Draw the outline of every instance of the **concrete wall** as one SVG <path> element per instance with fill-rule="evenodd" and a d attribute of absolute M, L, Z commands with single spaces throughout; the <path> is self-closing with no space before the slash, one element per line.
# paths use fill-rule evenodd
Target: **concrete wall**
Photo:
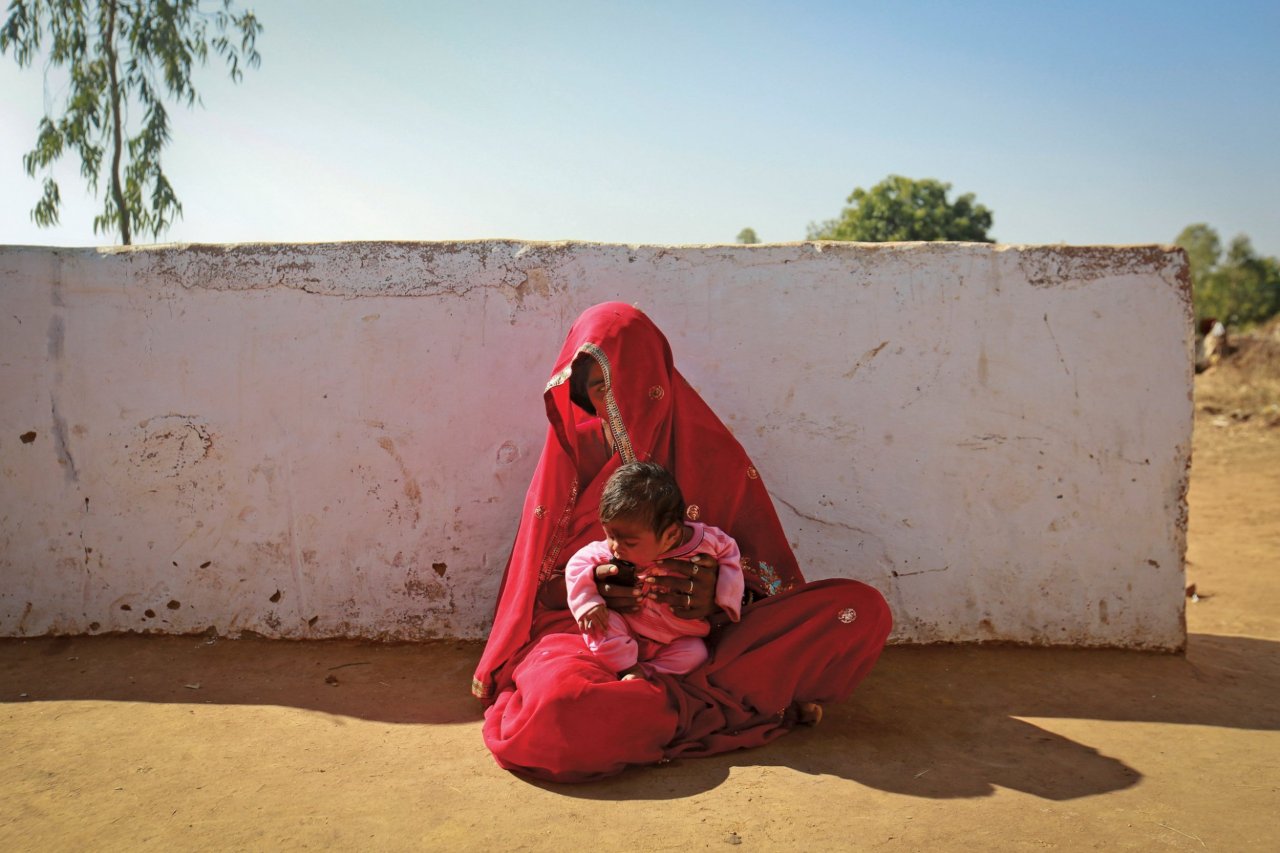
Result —
<path fill-rule="evenodd" d="M 1183 644 L 1183 561 L 1191 422 L 1191 316 L 1184 256 L 1165 247 L 1016 247 L 961 244 L 801 244 L 752 247 L 683 247 L 478 242 L 441 244 L 175 246 L 118 250 L 0 247 L 0 489 L 0 635 L 126 631 L 253 631 L 274 637 L 483 637 L 545 426 L 540 395 L 567 327 L 582 308 L 614 298 L 641 305 L 670 337 L 677 363 L 754 456 L 808 576 L 860 578 L 883 590 L 895 611 L 898 641 L 975 641 L 1175 648 Z"/>

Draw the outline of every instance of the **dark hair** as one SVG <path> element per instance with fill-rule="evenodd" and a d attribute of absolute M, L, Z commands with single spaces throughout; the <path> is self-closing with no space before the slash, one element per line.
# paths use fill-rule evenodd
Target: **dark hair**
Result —
<path fill-rule="evenodd" d="M 674 476 L 662 466 L 651 462 L 635 462 L 622 465 L 609 479 L 602 492 L 599 509 L 600 521 L 607 523 L 620 517 L 645 523 L 656 533 L 660 533 L 673 524 L 682 523 L 686 512 L 685 501 Z"/>
<path fill-rule="evenodd" d="M 591 401 L 587 391 L 590 368 L 595 362 L 593 357 L 586 353 L 582 353 L 576 357 L 573 363 L 569 381 L 571 401 L 588 414 L 597 415 L 595 408 Z"/>

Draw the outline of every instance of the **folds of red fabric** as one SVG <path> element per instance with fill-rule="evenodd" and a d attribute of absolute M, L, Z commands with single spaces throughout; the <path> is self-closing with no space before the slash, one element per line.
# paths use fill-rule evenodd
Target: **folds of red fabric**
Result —
<path fill-rule="evenodd" d="M 724 628 L 706 665 L 679 679 L 657 676 L 651 680 L 623 681 L 599 664 L 585 648 L 567 613 L 544 613 L 534 628 L 540 635 L 506 671 L 508 686 L 485 712 L 484 740 L 500 766 L 554 782 L 581 782 L 612 775 L 631 765 L 653 764 L 669 757 L 709 755 L 766 744 L 794 726 L 793 703 L 811 701 L 827 703 L 845 699 L 873 668 L 892 626 L 889 610 L 878 590 L 856 581 L 835 579 L 811 583 L 751 605 L 740 622 Z"/>

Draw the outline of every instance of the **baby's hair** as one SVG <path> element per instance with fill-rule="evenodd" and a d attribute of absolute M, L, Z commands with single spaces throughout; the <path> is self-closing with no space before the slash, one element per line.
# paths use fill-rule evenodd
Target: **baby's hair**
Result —
<path fill-rule="evenodd" d="M 621 466 L 607 481 L 601 496 L 599 514 L 601 522 L 607 523 L 619 518 L 624 518 L 647 524 L 655 533 L 660 533 L 673 524 L 682 523 L 686 512 L 685 502 L 674 476 L 662 466 L 651 462 L 633 462 Z"/>

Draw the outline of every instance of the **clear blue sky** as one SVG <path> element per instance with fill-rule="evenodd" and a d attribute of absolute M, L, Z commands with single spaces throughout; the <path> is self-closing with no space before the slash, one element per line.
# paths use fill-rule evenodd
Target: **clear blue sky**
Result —
<path fill-rule="evenodd" d="M 166 239 L 201 242 L 509 238 L 676 243 L 731 242 L 742 227 L 751 225 L 766 242 L 803 239 L 807 223 L 836 216 L 854 186 L 869 187 L 891 173 L 942 179 L 993 209 L 995 238 L 1012 243 L 1169 243 L 1186 224 L 1207 221 L 1226 238 L 1245 231 L 1264 254 L 1280 255 L 1280 2 L 759 2 L 339 2 L 335 0 L 240 0 L 262 20 L 262 66 L 234 87 L 212 63 L 198 77 L 206 108 L 174 108 L 174 138 L 164 162 L 186 211 Z M 45 103 L 61 103 L 63 78 L 0 58 L 0 244 L 109 245 L 90 228 L 98 205 L 81 190 L 73 153 L 57 172 L 65 201 L 61 227 L 37 230 L 28 217 L 40 188 L 20 167 Z"/>

